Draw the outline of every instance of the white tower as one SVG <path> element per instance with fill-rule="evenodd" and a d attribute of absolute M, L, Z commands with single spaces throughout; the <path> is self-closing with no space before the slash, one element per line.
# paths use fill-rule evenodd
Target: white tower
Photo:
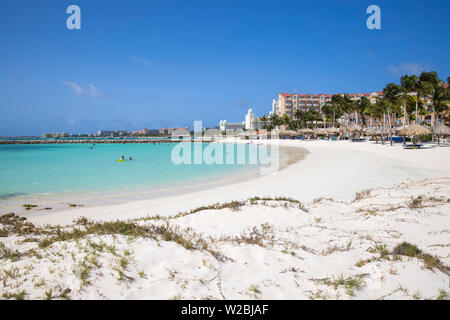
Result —
<path fill-rule="evenodd" d="M 273 99 L 272 104 L 272 110 L 269 115 L 276 114 L 276 112 L 277 100 Z"/>
<path fill-rule="evenodd" d="M 245 117 L 245 129 L 248 130 L 256 130 L 256 124 L 257 120 L 255 115 L 254 114 L 252 109 L 249 109 L 247 114 Z"/>

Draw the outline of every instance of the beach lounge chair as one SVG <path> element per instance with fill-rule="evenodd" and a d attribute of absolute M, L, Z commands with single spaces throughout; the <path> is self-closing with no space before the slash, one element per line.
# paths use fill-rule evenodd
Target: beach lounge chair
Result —
<path fill-rule="evenodd" d="M 423 145 L 421 144 L 406 144 L 402 147 L 405 149 L 421 149 Z"/>

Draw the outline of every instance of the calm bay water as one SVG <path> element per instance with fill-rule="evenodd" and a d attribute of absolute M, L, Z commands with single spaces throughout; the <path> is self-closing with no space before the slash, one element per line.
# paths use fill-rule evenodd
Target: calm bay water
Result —
<path fill-rule="evenodd" d="M 176 144 L 96 144 L 92 150 L 90 144 L 38 144 L 34 145 L 0 145 L 0 201 L 18 196 L 74 192 L 125 191 L 135 189 L 157 188 L 182 183 L 189 183 L 208 178 L 218 178 L 258 168 L 256 165 L 205 165 L 174 165 L 171 160 L 171 152 Z M 123 154 L 127 160 L 130 155 L 134 161 L 116 162 Z M 246 156 L 248 160 L 249 148 L 257 147 L 246 145 Z M 207 144 L 202 144 L 205 149 Z"/>

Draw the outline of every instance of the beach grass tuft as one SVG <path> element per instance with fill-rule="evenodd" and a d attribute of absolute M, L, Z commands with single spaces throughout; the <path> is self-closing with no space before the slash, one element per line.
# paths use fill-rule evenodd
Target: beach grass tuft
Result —
<path fill-rule="evenodd" d="M 372 190 L 370 189 L 366 189 L 356 193 L 354 198 L 353 202 L 359 201 L 366 198 L 370 196 Z"/>
<path fill-rule="evenodd" d="M 29 211 L 30 210 L 37 207 L 37 205 L 29 204 L 23 204 L 22 207 L 26 209 L 25 210 Z"/>
<path fill-rule="evenodd" d="M 431 269 L 435 268 L 449 275 L 450 273 L 450 267 L 441 262 L 437 256 L 433 256 L 429 254 L 425 253 L 416 246 L 407 242 L 403 242 L 395 247 L 393 251 L 393 256 L 397 256 L 401 255 L 409 257 L 413 257 L 424 261 L 424 265 L 427 269 Z"/>
<path fill-rule="evenodd" d="M 422 208 L 423 206 L 423 197 L 421 196 L 415 197 L 417 198 L 412 197 L 411 201 L 408 204 L 408 208 L 413 209 Z"/>
<path fill-rule="evenodd" d="M 346 278 L 341 274 L 339 277 L 330 279 L 331 278 L 319 279 L 318 281 L 326 285 L 331 286 L 336 290 L 340 287 L 343 287 L 348 295 L 350 296 L 354 296 L 354 291 L 360 288 L 361 288 L 364 283 L 364 278 L 368 275 L 366 274 L 361 274 Z"/>
<path fill-rule="evenodd" d="M 9 259 L 13 262 L 19 260 L 22 255 L 18 250 L 12 250 L 6 247 L 6 246 L 4 243 L 0 242 L 0 259 Z"/>

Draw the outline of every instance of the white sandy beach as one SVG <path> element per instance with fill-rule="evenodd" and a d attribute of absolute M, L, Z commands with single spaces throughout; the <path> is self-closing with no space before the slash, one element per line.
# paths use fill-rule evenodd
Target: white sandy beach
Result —
<path fill-rule="evenodd" d="M 26 216 L 30 222 L 38 226 L 61 224 L 68 225 L 81 216 L 98 221 L 128 220 L 142 228 L 166 227 L 172 236 L 156 232 L 155 236 L 139 236 L 120 233 L 91 233 L 79 238 L 62 236 L 50 227 L 20 235 L 10 235 L 0 239 L 4 246 L 0 267 L 1 276 L 0 291 L 6 299 L 22 293 L 25 298 L 125 299 L 382 299 L 445 298 L 449 291 L 450 237 L 450 148 L 446 147 L 417 150 L 405 150 L 399 145 L 392 147 L 371 142 L 355 143 L 340 141 L 280 141 L 281 145 L 304 148 L 308 153 L 305 158 L 271 175 L 211 189 L 162 198 L 136 201 L 112 206 L 83 207 L 57 212 L 30 211 Z M 396 255 L 393 249 L 403 241 L 416 245 L 423 254 L 411 256 Z M 203 208 L 190 214 L 175 216 L 199 207 L 231 201 L 243 202 L 222 207 Z M 288 197 L 301 202 L 285 199 L 247 201 L 254 197 Z M 93 222 L 76 225 L 81 231 L 89 230 Z M 141 219 L 158 215 L 157 219 Z M 72 231 L 73 225 L 62 229 Z"/>

